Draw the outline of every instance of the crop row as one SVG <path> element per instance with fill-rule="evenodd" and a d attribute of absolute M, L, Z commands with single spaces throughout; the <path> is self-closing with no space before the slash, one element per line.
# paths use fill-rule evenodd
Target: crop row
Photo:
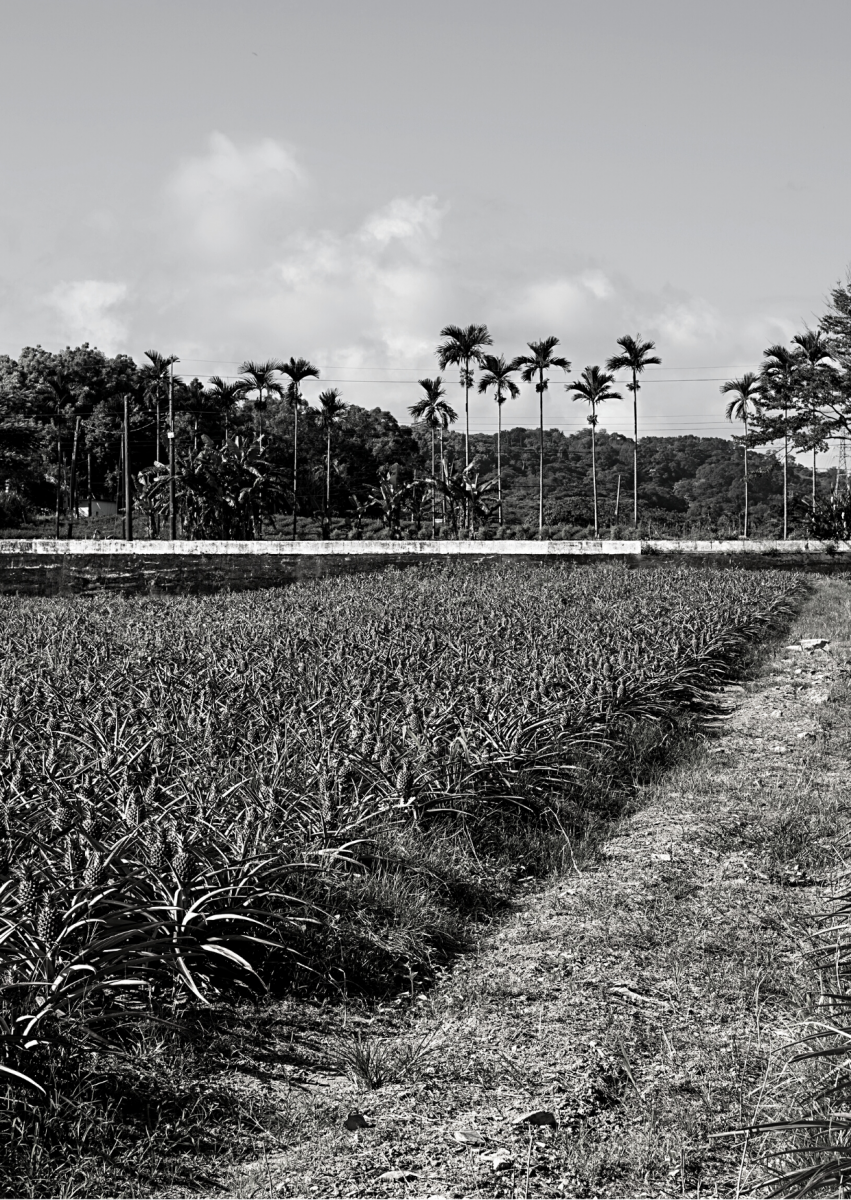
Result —
<path fill-rule="evenodd" d="M 708 702 L 710 689 L 738 670 L 747 646 L 789 607 L 796 579 L 780 572 L 451 565 L 324 581 L 278 590 L 203 598 L 96 598 L 0 600 L 0 633 L 8 652 L 0 667 L 0 1032 L 7 1081 L 42 1088 L 56 1055 L 128 1046 L 141 1023 L 176 1018 L 182 1008 L 273 979 L 356 987 L 369 971 L 410 978 L 457 943 L 458 925 L 434 919 L 436 908 L 475 906 L 512 877 L 518 830 L 537 824 L 568 848 L 578 815 L 616 789 L 626 766 L 636 771 L 661 745 L 682 713 Z"/>

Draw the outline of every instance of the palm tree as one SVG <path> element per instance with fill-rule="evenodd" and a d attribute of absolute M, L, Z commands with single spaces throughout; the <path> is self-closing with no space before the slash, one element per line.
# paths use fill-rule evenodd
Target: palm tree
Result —
<path fill-rule="evenodd" d="M 446 339 L 436 348 L 440 369 L 444 370 L 450 365 L 456 364 L 461 366 L 460 381 L 465 390 L 465 466 L 469 466 L 469 390 L 473 382 L 471 363 L 481 363 L 483 347 L 492 345 L 492 339 L 485 325 L 472 324 L 464 328 L 453 325 L 447 325 L 441 330 L 440 337 Z"/>
<path fill-rule="evenodd" d="M 156 440 L 155 461 L 160 461 L 161 439 L 161 400 L 164 387 L 167 386 L 169 373 L 172 364 L 179 361 L 176 355 L 165 356 L 155 350 L 146 350 L 145 357 L 149 360 L 149 364 L 145 364 L 141 370 L 147 384 L 146 391 L 154 394 L 156 418 L 155 431 Z"/>
<path fill-rule="evenodd" d="M 239 380 L 228 382 L 218 375 L 210 376 L 204 395 L 224 417 L 224 438 L 227 442 L 229 435 L 229 414 L 245 396 L 246 386 L 244 381 Z"/>
<path fill-rule="evenodd" d="M 597 406 L 604 401 L 623 398 L 620 394 L 611 390 L 613 376 L 601 370 L 597 365 L 586 367 L 578 380 L 572 381 L 565 385 L 565 390 L 575 393 L 572 400 L 584 400 L 590 404 L 592 410 L 587 420 L 591 428 L 592 448 L 592 478 L 595 538 L 599 536 L 598 505 L 596 473 L 596 453 L 595 432 L 598 419 L 597 414 Z"/>
<path fill-rule="evenodd" d="M 727 405 L 725 417 L 729 420 L 736 419 L 742 421 L 744 428 L 744 526 L 743 531 L 744 539 L 748 537 L 749 498 L 748 455 L 748 429 L 750 418 L 759 410 L 759 380 L 754 373 L 748 372 L 740 378 L 728 380 L 720 387 L 721 395 L 731 394 L 732 398 Z"/>
<path fill-rule="evenodd" d="M 254 407 L 259 419 L 259 431 L 262 435 L 262 413 L 267 406 L 269 395 L 274 394 L 282 396 L 283 390 L 277 376 L 282 369 L 282 364 L 276 360 L 267 360 L 262 362 L 249 360 L 242 363 L 240 370 L 243 376 L 242 383 L 244 395 L 255 391 L 258 395 L 254 401 Z"/>
<path fill-rule="evenodd" d="M 632 375 L 632 382 L 626 386 L 633 392 L 634 421 L 634 525 L 638 525 L 638 435 L 637 412 L 637 394 L 640 387 L 637 376 L 649 365 L 661 365 L 661 358 L 650 353 L 656 347 L 653 341 L 642 342 L 641 335 L 637 334 L 635 338 L 627 334 L 617 339 L 617 344 L 621 346 L 623 352 L 608 359 L 606 365 L 607 371 L 630 370 Z"/>
<path fill-rule="evenodd" d="M 807 387 L 811 394 L 815 391 L 815 381 L 819 363 L 832 357 L 831 351 L 824 338 L 823 331 L 806 329 L 804 333 L 795 335 L 791 341 L 797 346 L 796 355 L 801 363 L 807 366 Z M 816 437 L 812 444 L 813 461 L 812 468 L 812 501 L 814 506 L 816 501 L 817 463 L 817 452 L 821 438 Z"/>
<path fill-rule="evenodd" d="M 332 429 L 347 408 L 346 404 L 342 401 L 339 389 L 331 388 L 326 390 L 319 395 L 320 413 L 321 424 L 326 434 L 326 468 L 324 513 L 323 524 L 326 538 L 330 536 L 330 491 L 331 469 L 331 445 Z"/>
<path fill-rule="evenodd" d="M 432 536 L 434 537 L 436 525 L 435 481 L 435 429 L 440 429 L 441 461 L 443 472 L 443 431 L 449 424 L 457 419 L 457 414 L 443 398 L 446 394 L 442 378 L 439 374 L 435 379 L 425 378 L 419 380 L 419 385 L 425 394 L 413 405 L 408 409 L 415 421 L 423 421 L 430 430 L 431 450 L 432 506 Z"/>
<path fill-rule="evenodd" d="M 793 375 L 798 362 L 793 352 L 781 344 L 775 344 L 765 349 L 762 370 L 762 390 L 770 389 L 778 394 L 783 413 L 782 423 L 784 444 L 783 469 L 783 540 L 787 539 L 788 533 L 788 463 L 789 441 L 789 408 Z"/>
<path fill-rule="evenodd" d="M 515 398 L 519 395 L 519 388 L 510 376 L 517 370 L 513 363 L 507 365 L 503 356 L 484 355 L 481 361 L 484 372 L 479 381 L 478 388 L 479 393 L 484 393 L 491 387 L 495 389 L 495 399 L 498 406 L 497 455 L 497 488 L 498 498 L 497 505 L 499 526 L 503 524 L 502 492 L 501 485 L 501 408 L 508 396 Z"/>
<path fill-rule="evenodd" d="M 521 370 L 521 379 L 527 383 L 531 382 L 537 372 L 538 380 L 535 389 L 539 396 L 540 423 L 539 432 L 539 534 L 543 527 L 543 484 L 544 450 L 543 395 L 549 384 L 544 375 L 546 371 L 559 367 L 566 372 L 570 370 L 571 363 L 564 358 L 553 355 L 553 351 L 560 341 L 554 335 L 536 342 L 526 343 L 532 354 L 517 356 L 510 365 L 512 370 Z"/>
<path fill-rule="evenodd" d="M 293 466 L 293 503 L 292 536 L 294 541 L 297 533 L 297 461 L 298 439 L 298 419 L 299 405 L 302 401 L 299 385 L 305 379 L 309 377 L 319 378 L 319 369 L 303 358 L 296 359 L 292 357 L 288 362 L 278 364 L 278 370 L 290 379 L 287 393 L 293 405 L 294 423 Z"/>

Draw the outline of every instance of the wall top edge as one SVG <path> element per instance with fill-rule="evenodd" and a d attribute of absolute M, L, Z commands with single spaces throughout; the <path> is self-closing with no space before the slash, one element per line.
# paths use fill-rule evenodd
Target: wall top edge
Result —
<path fill-rule="evenodd" d="M 462 541 L 344 541 L 334 542 L 304 541 L 188 541 L 108 540 L 0 539 L 0 555 L 175 556 L 365 556 L 454 557 L 471 555 L 571 557 L 650 554 L 825 553 L 829 545 L 838 553 L 851 552 L 851 542 L 829 543 L 816 540 L 716 540 L 646 541 L 626 540 L 538 541 L 534 540 Z"/>
<path fill-rule="evenodd" d="M 372 541 L 190 541 L 108 540 L 0 539 L 0 554 L 63 555 L 104 555 L 213 556 L 217 555 L 284 556 L 370 556 L 380 555 L 435 557 L 490 554 L 505 555 L 529 554 L 542 555 L 564 555 L 639 554 L 639 541 L 525 541 L 517 540 L 450 542 L 378 540 Z"/>

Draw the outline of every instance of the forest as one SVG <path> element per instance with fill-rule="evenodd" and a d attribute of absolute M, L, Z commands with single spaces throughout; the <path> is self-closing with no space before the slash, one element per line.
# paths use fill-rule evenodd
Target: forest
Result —
<path fill-rule="evenodd" d="M 306 403 L 301 386 L 320 372 L 304 358 L 243 363 L 239 378 L 183 379 L 177 359 L 150 349 L 141 364 L 125 354 L 110 357 L 88 344 L 55 352 L 28 346 L 15 358 L 0 355 L 0 525 L 5 535 L 84 536 L 90 530 L 88 500 L 110 501 L 117 515 L 97 526 L 104 536 L 209 538 L 214 537 L 594 536 L 848 536 L 848 474 L 818 464 L 818 455 L 845 443 L 851 411 L 851 282 L 836 287 L 820 326 L 767 349 L 759 369 L 723 384 L 719 399 L 737 432 L 731 438 L 640 436 L 639 377 L 647 365 L 661 362 L 652 343 L 628 336 L 617 339 L 622 352 L 568 381 L 570 362 L 556 355 L 557 337 L 527 344 L 531 353 L 509 360 L 488 351 L 493 343 L 485 325 L 445 326 L 436 353 L 440 370 L 458 367 L 466 422 L 458 429 L 459 414 L 448 400 L 451 377 L 423 378 L 408 426 L 383 409 L 350 405 L 335 387 L 321 391 L 317 407 Z M 548 413 L 557 412 L 562 380 L 572 397 L 589 403 L 588 428 L 568 436 L 545 426 L 543 396 L 549 390 Z M 539 428 L 502 427 L 502 407 L 522 381 L 533 384 L 541 399 Z M 614 385 L 632 393 L 637 439 L 605 431 L 598 405 L 617 396 Z M 469 432 L 469 392 L 492 393 L 500 419 L 499 434 Z M 629 383 L 615 385 L 615 371 L 626 372 Z"/>

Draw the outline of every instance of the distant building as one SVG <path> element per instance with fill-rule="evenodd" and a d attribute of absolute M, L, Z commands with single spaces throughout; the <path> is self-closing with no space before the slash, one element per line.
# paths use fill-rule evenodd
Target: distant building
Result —
<path fill-rule="evenodd" d="M 88 502 L 79 504 L 79 513 L 81 517 L 98 516 L 116 516 L 118 512 L 118 506 L 116 500 L 99 500 L 93 498 L 91 502 L 91 510 Z"/>

